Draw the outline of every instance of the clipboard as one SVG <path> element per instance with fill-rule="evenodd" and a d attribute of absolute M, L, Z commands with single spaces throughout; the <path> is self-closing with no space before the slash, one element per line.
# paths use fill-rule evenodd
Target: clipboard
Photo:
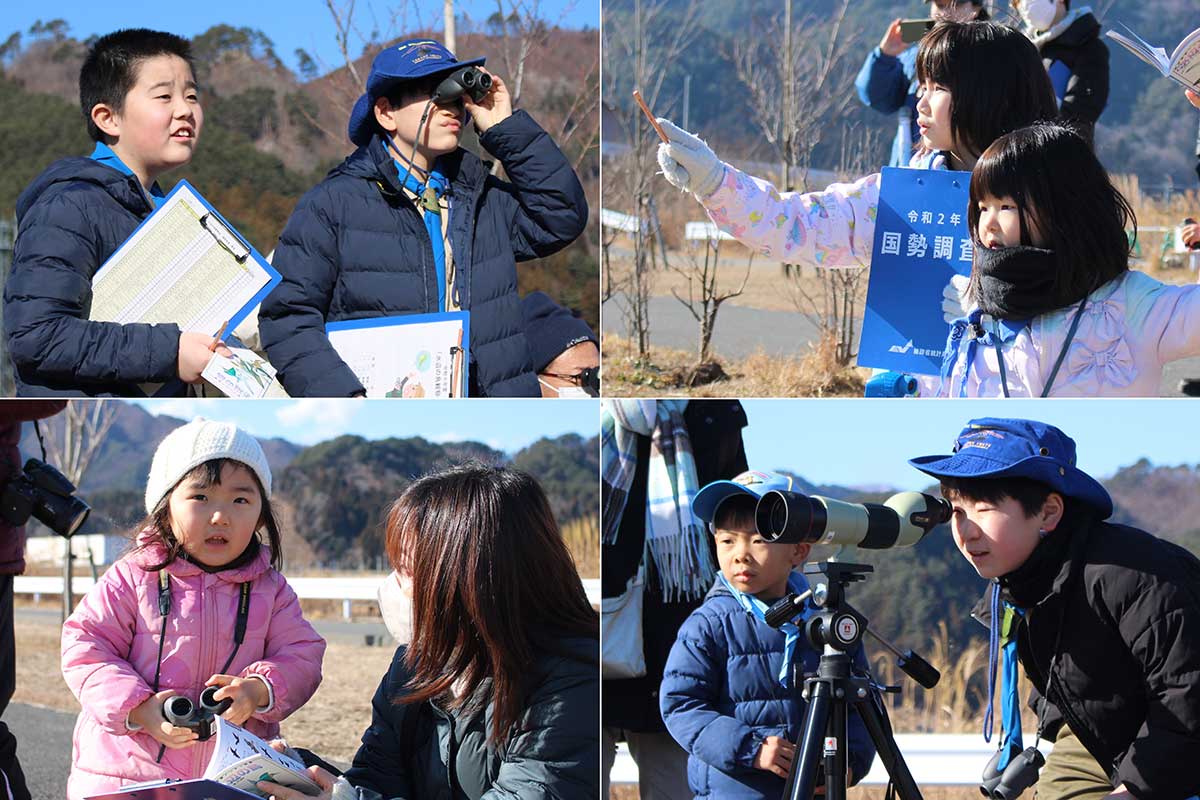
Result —
<path fill-rule="evenodd" d="M 333 322 L 326 325 L 326 331 L 332 345 L 363 385 L 369 398 L 417 398 L 428 397 L 459 398 L 467 396 L 470 331 L 469 311 L 454 311 L 440 313 L 391 316 Z"/>
<path fill-rule="evenodd" d="M 261 800 L 259 795 L 241 790 L 210 779 L 188 779 L 190 780 L 166 781 L 157 784 L 129 787 L 116 792 L 87 796 L 83 800 Z"/>
<path fill-rule="evenodd" d="M 886 167 L 882 171 L 868 288 L 857 364 L 905 373 L 938 375 L 949 332 L 941 307 L 943 291 L 953 274 L 970 275 L 974 248 L 967 225 L 969 172 Z"/>
<path fill-rule="evenodd" d="M 185 331 L 216 335 L 224 322 L 231 333 L 282 280 L 281 276 L 191 184 L 182 179 L 165 198 L 162 204 L 149 215 L 93 275 L 89 319 L 122 323 L 176 323 Z"/>

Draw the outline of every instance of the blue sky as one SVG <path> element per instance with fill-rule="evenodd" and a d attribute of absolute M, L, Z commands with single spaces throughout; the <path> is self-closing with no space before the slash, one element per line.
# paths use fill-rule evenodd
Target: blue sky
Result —
<path fill-rule="evenodd" d="M 906 464 L 908 457 L 949 452 L 954 439 L 968 419 L 987 416 L 1023 417 L 1055 424 L 1077 442 L 1079 468 L 1102 479 L 1145 456 L 1156 465 L 1200 464 L 1197 433 L 1200 428 L 1200 404 L 1187 399 L 1131 400 L 927 400 L 909 401 L 856 399 L 852 400 L 743 400 L 750 424 L 743 432 L 750 467 L 758 469 L 786 469 L 814 483 L 850 486 L 891 486 L 901 490 L 920 490 L 932 481 Z"/>
<path fill-rule="evenodd" d="M 479 400 L 455 401 L 409 401 L 326 399 L 271 401 L 217 399 L 207 400 L 131 400 L 153 413 L 190 420 L 198 416 L 235 423 L 261 438 L 280 437 L 302 445 L 314 444 L 349 432 L 370 439 L 419 436 L 435 442 L 474 440 L 511 454 L 541 438 L 576 432 L 588 438 L 598 433 L 599 401 Z"/>
<path fill-rule="evenodd" d="M 324 0 L 210 0 L 186 3 L 142 0 L 119 0 L 107 3 L 100 0 L 51 0 L 47 4 L 13 2 L 6 2 L 0 25 L 0 41 L 14 31 L 26 32 L 38 20 L 66 19 L 72 36 L 81 40 L 93 34 L 103 34 L 124 27 L 150 27 L 192 37 L 218 24 L 259 29 L 275 42 L 277 55 L 292 69 L 296 69 L 295 50 L 300 47 L 331 68 L 341 63 L 334 35 L 335 27 Z M 387 38 L 397 37 L 409 30 L 425 27 L 442 29 L 442 0 L 395 1 L 357 0 L 354 19 L 358 28 L 367 36 L 376 27 Z M 542 0 L 540 15 L 550 22 L 573 28 L 599 28 L 599 0 Z M 496 0 L 456 0 L 456 13 L 481 23 L 496 10 Z M 390 15 L 407 7 L 408 15 L 389 30 Z M 361 52 L 362 41 L 351 38 L 352 54 Z M 334 0 L 338 8 L 348 5 L 347 0 Z M 503 0 L 506 10 L 512 6 L 511 0 Z"/>

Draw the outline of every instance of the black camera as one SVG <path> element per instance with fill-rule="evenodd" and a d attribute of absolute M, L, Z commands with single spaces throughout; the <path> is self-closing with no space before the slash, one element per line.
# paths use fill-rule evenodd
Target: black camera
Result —
<path fill-rule="evenodd" d="M 76 487 L 57 469 L 41 460 L 30 458 L 25 464 L 21 473 L 7 483 L 0 494 L 0 514 L 10 525 L 17 526 L 24 525 L 32 515 L 60 536 L 69 537 L 75 534 L 86 520 L 91 510 L 89 505 L 74 495 Z"/>
<path fill-rule="evenodd" d="M 1029 747 L 1013 756 L 1009 761 L 1002 772 L 997 768 L 1003 753 L 1017 751 L 1011 744 L 1007 749 L 998 749 L 985 768 L 980 789 L 982 795 L 993 800 L 1015 800 L 1025 790 L 1037 782 L 1040 768 L 1046 763 L 1044 757 L 1036 747 Z"/>
<path fill-rule="evenodd" d="M 454 71 L 439 83 L 432 97 L 432 102 L 436 104 L 447 103 L 458 99 L 464 94 L 468 94 L 476 104 L 481 102 L 491 89 L 493 81 L 491 76 L 474 66 L 467 66 Z"/>
<path fill-rule="evenodd" d="M 211 685 L 203 691 L 200 697 L 198 707 L 186 697 L 179 695 L 168 698 L 163 705 L 163 717 L 173 725 L 194 730 L 198 733 L 198 741 L 205 741 L 213 736 L 214 728 L 214 719 L 228 709 L 232 704 L 232 699 L 228 698 L 217 702 L 214 696 L 220 687 Z"/>

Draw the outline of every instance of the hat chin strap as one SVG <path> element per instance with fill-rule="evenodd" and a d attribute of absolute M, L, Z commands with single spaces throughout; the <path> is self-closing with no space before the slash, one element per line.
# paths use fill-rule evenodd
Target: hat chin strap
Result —
<path fill-rule="evenodd" d="M 415 165 L 414 161 L 420 140 L 422 131 L 429 117 L 434 101 L 432 96 L 425 106 L 418 124 L 411 157 L 404 157 L 390 140 L 390 137 L 384 137 L 385 144 L 393 150 L 406 164 L 406 171 L 400 182 L 401 187 L 404 186 Z M 415 168 L 427 175 L 427 171 L 417 167 Z"/>

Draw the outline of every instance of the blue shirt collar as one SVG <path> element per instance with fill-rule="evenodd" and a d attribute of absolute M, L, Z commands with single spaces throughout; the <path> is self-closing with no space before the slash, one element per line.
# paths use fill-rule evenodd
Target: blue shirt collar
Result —
<path fill-rule="evenodd" d="M 108 166 L 126 175 L 135 175 L 132 171 L 108 145 L 102 142 L 97 142 L 90 158 Z M 165 196 L 156 180 L 150 188 L 149 194 L 155 206 L 160 205 Z"/>

